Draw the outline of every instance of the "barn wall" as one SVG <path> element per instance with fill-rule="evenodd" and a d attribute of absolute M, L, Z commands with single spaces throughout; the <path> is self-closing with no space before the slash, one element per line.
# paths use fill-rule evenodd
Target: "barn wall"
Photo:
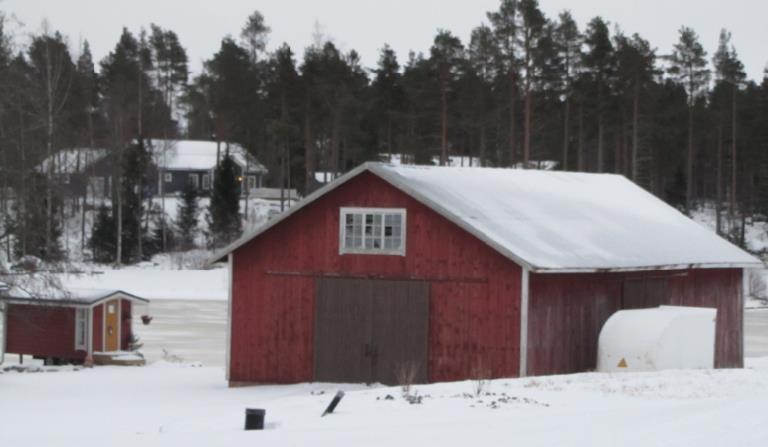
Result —
<path fill-rule="evenodd" d="M 40 305 L 9 304 L 7 320 L 7 352 L 37 356 L 79 360 L 83 359 L 86 355 L 85 351 L 75 351 L 74 347 L 75 339 L 75 307 L 59 307 Z"/>
<path fill-rule="evenodd" d="M 496 377 L 517 376 L 519 365 L 519 318 L 520 268 L 454 224 L 372 174 L 364 173 L 312 203 L 241 248 L 234 253 L 230 382 L 297 382 L 313 380 L 313 352 L 315 280 L 323 275 L 362 278 L 421 280 L 431 282 L 430 302 L 428 374 L 430 381 L 460 380 L 480 373 Z M 394 207 L 407 209 L 406 256 L 358 255 L 339 255 L 339 207 Z"/>
<path fill-rule="evenodd" d="M 99 352 L 104 350 L 103 330 L 104 326 L 104 320 L 103 322 L 104 314 L 104 304 L 99 304 L 93 308 L 93 329 L 93 352 Z"/>
<path fill-rule="evenodd" d="M 528 373 L 533 375 L 568 373 L 595 369 L 597 361 L 597 343 L 600 330 L 610 315 L 622 308 L 623 281 L 630 279 L 656 281 L 666 279 L 665 296 L 661 298 L 661 304 L 717 308 L 716 357 L 716 367 L 738 367 L 743 366 L 741 324 L 741 269 L 700 269 L 683 271 L 663 271 L 626 273 L 574 274 L 532 274 L 530 281 L 530 293 Z"/>

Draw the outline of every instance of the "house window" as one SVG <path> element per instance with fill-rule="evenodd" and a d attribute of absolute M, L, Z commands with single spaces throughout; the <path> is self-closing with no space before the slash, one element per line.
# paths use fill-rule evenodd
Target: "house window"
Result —
<path fill-rule="evenodd" d="M 75 350 L 87 350 L 87 345 L 88 309 L 84 308 L 75 308 Z"/>
<path fill-rule="evenodd" d="M 406 213 L 405 209 L 363 208 L 342 208 L 340 218 L 340 253 L 375 254 L 405 255 L 405 243 Z"/>
<path fill-rule="evenodd" d="M 202 177 L 202 186 L 204 190 L 210 190 L 210 174 L 203 174 Z"/>
<path fill-rule="evenodd" d="M 62 182 L 65 184 L 69 184 L 71 183 L 71 179 L 69 174 L 63 174 L 62 178 Z"/>
<path fill-rule="evenodd" d="M 249 191 L 255 189 L 256 187 L 256 177 L 254 176 L 248 176 L 247 179 L 247 186 Z"/>
<path fill-rule="evenodd" d="M 92 192 L 95 197 L 100 197 L 105 196 L 105 181 L 104 177 L 94 177 L 92 181 Z"/>
<path fill-rule="evenodd" d="M 168 172 L 164 173 L 164 182 L 167 183 L 171 183 L 172 181 L 172 173 Z"/>
<path fill-rule="evenodd" d="M 190 173 L 189 176 L 189 184 L 193 186 L 196 190 L 199 186 L 199 177 L 197 173 Z"/>

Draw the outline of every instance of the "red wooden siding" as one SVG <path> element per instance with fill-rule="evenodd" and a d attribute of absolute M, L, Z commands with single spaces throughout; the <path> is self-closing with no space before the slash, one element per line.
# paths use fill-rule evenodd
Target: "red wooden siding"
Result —
<path fill-rule="evenodd" d="M 659 271 L 640 273 L 580 274 L 532 274 L 530 278 L 530 291 L 528 373 L 532 375 L 567 373 L 590 370 L 596 368 L 598 335 L 604 323 L 610 315 L 622 308 L 622 294 L 624 279 L 666 279 L 666 295 L 660 299 L 662 304 L 708 307 L 717 308 L 716 353 L 716 367 L 741 367 L 743 363 L 741 329 L 741 269 L 700 269 L 684 271 Z"/>
<path fill-rule="evenodd" d="M 123 299 L 121 301 L 121 312 L 120 316 L 121 320 L 121 331 L 120 350 L 128 350 L 131 338 L 132 330 L 132 307 L 130 301 Z"/>
<path fill-rule="evenodd" d="M 477 371 L 497 377 L 517 375 L 519 367 L 519 316 L 520 268 L 483 243 L 441 216 L 372 174 L 364 173 L 322 197 L 234 252 L 230 382 L 297 382 L 313 380 L 313 351 L 315 280 L 323 275 L 356 278 L 416 279 L 431 282 L 429 333 L 429 381 L 443 381 L 469 378 Z M 406 256 L 356 255 L 339 255 L 339 207 L 387 207 L 407 209 Z"/>
<path fill-rule="evenodd" d="M 93 345 L 93 352 L 99 352 L 104 350 L 103 342 L 103 317 L 104 305 L 100 304 L 93 308 L 93 315 L 92 319 L 93 323 L 93 339 L 92 337 Z"/>
<path fill-rule="evenodd" d="M 7 308 L 7 352 L 44 357 L 53 357 L 80 360 L 86 356 L 85 351 L 75 351 L 75 309 L 71 307 L 58 307 L 38 305 L 9 304 Z"/>

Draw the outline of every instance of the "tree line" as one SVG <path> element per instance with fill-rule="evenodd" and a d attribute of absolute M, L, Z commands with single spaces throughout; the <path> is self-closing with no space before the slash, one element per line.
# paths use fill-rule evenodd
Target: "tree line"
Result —
<path fill-rule="evenodd" d="M 45 28 L 22 46 L 3 27 L 0 33 L 0 187 L 3 216 L 15 215 L 11 229 L 23 252 L 52 256 L 57 249 L 64 206 L 58 195 L 53 163 L 46 174 L 33 171 L 38 162 L 64 148 L 104 147 L 116 155 L 111 206 L 102 213 L 114 222 L 116 235 L 134 235 L 115 238 L 115 257 L 144 258 L 142 232 L 160 231 L 160 251 L 167 249 L 165 215 L 148 224 L 150 205 L 141 194 L 140 168 L 145 138 L 186 138 L 239 143 L 269 168 L 268 185 L 310 191 L 318 187 L 315 173 L 322 172 L 331 178 L 365 161 L 397 156 L 414 163 L 458 163 L 536 169 L 556 163 L 559 170 L 621 174 L 687 213 L 704 204 L 715 204 L 718 231 L 743 244 L 744 220 L 768 213 L 768 74 L 760 81 L 748 79 L 728 31 L 720 32 L 718 49 L 709 56 L 694 29 L 682 26 L 671 54 L 661 54 L 641 35 L 628 33 L 598 16 L 580 26 L 568 11 L 547 18 L 536 0 L 501 0 L 464 42 L 449 30 L 438 30 L 428 51 L 410 52 L 404 61 L 384 43 L 376 67 L 364 67 L 356 50 L 344 51 L 319 32 L 311 44 L 299 52 L 284 43 L 267 52 L 270 28 L 258 10 L 248 17 L 240 31 L 225 38 L 197 76 L 190 77 L 185 49 L 175 32 L 153 25 L 135 34 L 126 29 L 110 54 L 96 64 L 85 41 L 74 49 L 61 34 Z M 235 238 L 241 227 L 226 222 L 227 234 L 217 239 L 217 246 Z M 17 211 L 11 214 L 6 193 L 15 190 Z M 232 204 L 225 207 L 230 214 L 240 212 Z M 85 213 L 85 206 L 68 207 Z"/>

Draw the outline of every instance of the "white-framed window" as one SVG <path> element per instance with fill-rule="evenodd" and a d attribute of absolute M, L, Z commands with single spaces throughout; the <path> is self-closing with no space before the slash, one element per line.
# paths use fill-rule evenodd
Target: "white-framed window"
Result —
<path fill-rule="evenodd" d="M 210 174 L 203 174 L 202 177 L 202 186 L 203 190 L 210 190 Z"/>
<path fill-rule="evenodd" d="M 69 174 L 63 174 L 62 177 L 62 182 L 65 184 L 70 184 L 71 180 L 71 178 Z"/>
<path fill-rule="evenodd" d="M 88 308 L 75 308 L 75 350 L 87 350 L 88 328 Z"/>
<path fill-rule="evenodd" d="M 247 186 L 249 191 L 252 190 L 256 189 L 257 185 L 256 180 L 256 176 L 250 175 L 248 176 L 247 177 Z"/>
<path fill-rule="evenodd" d="M 191 184 L 194 188 L 198 188 L 199 186 L 199 177 L 197 173 L 190 173 L 188 178 L 189 184 Z"/>
<path fill-rule="evenodd" d="M 95 197 L 100 197 L 105 196 L 105 181 L 104 177 L 95 177 L 91 179 L 92 187 L 92 192 Z"/>
<path fill-rule="evenodd" d="M 165 172 L 164 175 L 164 182 L 167 183 L 171 183 L 172 181 L 172 173 L 170 172 Z"/>
<path fill-rule="evenodd" d="M 406 239 L 406 209 L 377 208 L 340 208 L 340 253 L 400 255 L 405 255 Z"/>

